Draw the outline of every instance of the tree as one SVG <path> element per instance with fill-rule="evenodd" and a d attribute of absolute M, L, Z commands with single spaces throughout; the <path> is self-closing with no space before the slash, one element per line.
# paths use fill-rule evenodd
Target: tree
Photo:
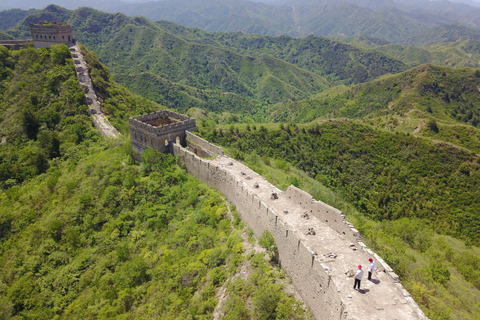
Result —
<path fill-rule="evenodd" d="M 427 122 L 427 128 L 428 128 L 433 132 L 438 133 L 439 131 L 436 120 L 434 119 L 432 119 Z"/>
<path fill-rule="evenodd" d="M 56 45 L 52 45 L 51 48 L 51 52 L 50 56 L 53 63 L 61 65 L 65 65 L 66 59 L 70 58 L 70 52 L 68 46 L 64 44 L 58 44 Z"/>

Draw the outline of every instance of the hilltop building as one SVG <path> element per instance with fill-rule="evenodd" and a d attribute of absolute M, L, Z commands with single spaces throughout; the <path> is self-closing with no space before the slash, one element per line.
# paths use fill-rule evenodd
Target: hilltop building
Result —
<path fill-rule="evenodd" d="M 158 151 L 165 152 L 172 152 L 171 147 L 171 143 L 177 143 L 185 146 L 187 131 L 196 131 L 196 124 L 195 120 L 187 116 L 170 111 L 166 110 L 129 118 L 130 136 L 134 150 L 139 153 L 143 153 L 145 148 L 152 148 Z"/>
<path fill-rule="evenodd" d="M 49 22 L 45 21 L 40 21 L 38 24 L 30 23 L 30 28 L 33 40 L 34 48 L 51 48 L 52 45 L 57 44 L 63 43 L 69 45 L 74 44 L 75 40 L 73 35 L 73 31 L 71 26 L 65 23 L 58 21 Z"/>

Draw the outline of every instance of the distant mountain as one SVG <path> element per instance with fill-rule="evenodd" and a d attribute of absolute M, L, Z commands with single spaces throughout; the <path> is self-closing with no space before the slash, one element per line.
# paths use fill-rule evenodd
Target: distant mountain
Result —
<path fill-rule="evenodd" d="M 371 50 L 374 49 L 402 62 L 411 67 L 418 66 L 422 64 L 429 63 L 440 66 L 480 68 L 480 32 L 457 25 L 451 26 L 442 26 L 433 30 L 428 30 L 425 34 L 431 34 L 430 41 L 428 41 L 429 37 L 425 36 L 420 38 L 431 44 L 427 46 L 411 46 L 392 44 L 382 39 L 375 38 L 364 35 L 359 35 L 351 37 L 333 37 L 337 40 L 349 44 L 353 46 Z M 454 40 L 458 38 L 468 40 Z M 451 34 L 446 31 L 453 31 Z"/>
<path fill-rule="evenodd" d="M 0 11 L 0 29 L 5 31 L 11 28 L 12 28 L 25 18 L 27 16 L 37 11 L 36 9 L 25 10 L 17 9 L 12 9 L 10 10 Z"/>
<path fill-rule="evenodd" d="M 426 30 L 411 37 L 406 39 L 404 43 L 408 45 L 421 46 L 427 46 L 440 43 L 446 43 L 455 42 L 459 40 L 480 40 L 480 30 L 471 29 L 459 24 L 454 24 L 452 25 L 444 25 Z"/>
<path fill-rule="evenodd" d="M 424 63 L 431 63 L 440 66 L 459 67 L 480 68 L 480 40 L 466 40 L 452 43 L 442 43 L 423 48 L 397 45 L 388 45 L 377 47 L 377 50 L 402 61 L 409 66 L 417 66 Z"/>
<path fill-rule="evenodd" d="M 152 20 L 167 20 L 187 26 L 196 27 L 211 31 L 232 32 L 241 31 L 247 33 L 275 36 L 285 35 L 300 37 L 312 34 L 320 36 L 351 36 L 362 33 L 373 37 L 382 38 L 396 44 L 409 44 L 408 40 L 428 30 L 442 25 L 459 23 L 469 28 L 480 29 L 480 7 L 446 1 L 378 0 L 350 0 L 346 1 L 336 0 L 317 1 L 309 0 L 272 1 L 268 3 L 242 0 L 167 0 L 142 3 L 128 3 L 115 0 L 94 1 L 90 0 L 61 2 L 64 0 L 57 0 L 57 3 L 67 8 L 75 8 L 79 6 L 87 6 L 110 12 L 122 12 L 130 16 L 142 15 Z M 43 6 L 47 4 L 35 1 L 35 6 Z M 4 4 L 13 4 L 13 0 L 4 0 Z M 19 2 L 18 5 L 25 6 L 27 2 Z"/>
<path fill-rule="evenodd" d="M 155 23 L 143 17 L 129 18 L 120 13 L 110 14 L 87 8 L 70 11 L 57 6 L 50 6 L 27 17 L 16 27 L 8 32 L 18 37 L 29 37 L 28 23 L 43 20 L 61 20 L 73 25 L 76 39 L 97 52 L 100 59 L 110 67 L 112 72 L 119 75 L 119 80 L 137 92 L 168 106 L 175 104 L 180 111 L 189 108 L 194 100 L 219 112 L 219 106 L 223 106 L 224 110 L 230 110 L 236 106 L 238 110 L 252 110 L 252 105 L 276 103 L 285 99 L 294 100 L 304 99 L 328 88 L 335 83 L 356 83 L 366 81 L 387 73 L 397 73 L 407 69 L 404 64 L 381 53 L 356 48 L 326 39 L 312 36 L 301 39 L 286 37 L 277 38 L 248 35 L 239 33 L 217 34 L 205 32 L 199 29 L 189 29 L 176 24 L 165 22 Z M 156 89 L 150 85 L 150 81 L 160 84 Z"/>
<path fill-rule="evenodd" d="M 395 43 L 403 43 L 413 36 L 421 33 L 425 30 L 445 24 L 460 23 L 473 28 L 480 28 L 480 8 L 455 3 L 435 1 L 401 2 L 387 0 L 363 1 L 310 1 L 300 0 L 283 2 L 277 5 L 269 5 L 245 1 L 223 0 L 167 0 L 133 5 L 121 9 L 129 15 L 142 15 L 153 20 L 168 20 L 187 26 L 197 27 L 210 31 L 240 31 L 275 36 L 284 34 L 296 37 L 305 36 L 311 33 L 322 36 L 332 36 L 339 35 L 350 36 L 361 33 L 376 37 L 382 38 Z"/>
<path fill-rule="evenodd" d="M 195 29 L 182 27 L 166 21 L 159 21 L 160 25 L 171 32 L 201 43 L 219 45 L 235 50 L 243 54 L 253 55 L 266 54 L 274 56 L 302 68 L 316 73 L 325 77 L 331 81 L 342 81 L 346 83 L 358 83 L 368 81 L 386 73 L 397 73 L 406 70 L 406 66 L 401 62 L 371 50 L 363 50 L 321 37 L 311 35 L 303 38 L 294 38 L 286 36 L 274 37 L 244 34 L 240 32 L 230 33 L 201 32 Z"/>
<path fill-rule="evenodd" d="M 13 40 L 14 38 L 14 37 L 8 34 L 1 30 L 0 31 L 0 40 Z"/>

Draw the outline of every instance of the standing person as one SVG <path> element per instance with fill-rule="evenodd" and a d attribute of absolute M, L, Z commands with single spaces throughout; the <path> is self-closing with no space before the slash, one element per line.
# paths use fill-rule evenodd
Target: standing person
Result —
<path fill-rule="evenodd" d="M 369 258 L 370 264 L 368 270 L 368 280 L 371 280 L 371 277 L 374 270 L 375 264 L 375 263 L 371 257 L 370 260 Z"/>
<path fill-rule="evenodd" d="M 360 291 L 360 285 L 362 277 L 364 272 L 361 265 L 359 265 L 358 268 L 359 269 L 356 274 L 355 277 L 355 281 L 354 286 L 353 288 L 355 289 L 358 283 L 358 288 Z"/>

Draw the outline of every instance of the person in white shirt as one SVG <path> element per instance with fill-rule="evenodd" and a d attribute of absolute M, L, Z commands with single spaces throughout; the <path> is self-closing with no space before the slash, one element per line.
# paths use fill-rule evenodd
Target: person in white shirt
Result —
<path fill-rule="evenodd" d="M 370 260 L 369 258 L 370 264 L 368 270 L 368 280 L 371 280 L 371 277 L 375 267 L 375 263 L 371 257 Z"/>
<path fill-rule="evenodd" d="M 353 286 L 354 290 L 357 286 L 358 284 L 358 288 L 360 291 L 360 285 L 362 277 L 364 272 L 361 265 L 359 265 L 358 268 L 359 269 L 356 274 L 355 276 L 355 280 L 354 287 Z"/>

